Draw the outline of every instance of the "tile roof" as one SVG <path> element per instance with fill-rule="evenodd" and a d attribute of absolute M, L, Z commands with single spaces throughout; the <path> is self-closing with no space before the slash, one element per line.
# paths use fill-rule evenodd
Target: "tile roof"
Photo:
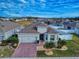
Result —
<path fill-rule="evenodd" d="M 10 21 L 1 21 L 0 24 L 0 30 L 3 30 L 5 32 L 13 29 L 19 26 L 20 26 L 20 25 Z"/>
<path fill-rule="evenodd" d="M 58 33 L 54 28 L 53 30 L 50 26 L 49 28 L 48 26 L 47 33 L 53 34 L 51 33 L 57 34 Z"/>
<path fill-rule="evenodd" d="M 64 22 L 63 24 L 67 26 L 70 26 L 75 27 L 76 26 L 76 22 Z"/>
<path fill-rule="evenodd" d="M 47 26 L 47 24 L 35 23 L 33 24 L 32 24 L 26 27 L 19 32 L 22 33 L 39 33 L 37 30 L 37 26 L 44 26 L 45 27 L 46 25 L 47 29 L 47 32 L 45 33 L 57 33 L 57 31 Z"/>

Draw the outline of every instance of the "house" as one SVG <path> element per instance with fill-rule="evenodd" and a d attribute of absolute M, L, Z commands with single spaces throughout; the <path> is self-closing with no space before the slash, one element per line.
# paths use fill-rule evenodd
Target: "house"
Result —
<path fill-rule="evenodd" d="M 72 40 L 72 36 L 74 36 L 70 33 L 75 33 L 75 27 L 76 23 L 74 22 L 67 21 L 65 22 L 58 22 L 55 24 L 50 24 L 49 27 L 53 28 L 59 33 L 58 37 L 63 40 Z"/>
<path fill-rule="evenodd" d="M 77 22 L 76 25 L 75 30 L 76 34 L 78 34 L 79 36 L 79 22 Z"/>
<path fill-rule="evenodd" d="M 64 22 L 63 25 L 64 23 L 64 28 L 67 29 L 72 30 L 70 29 L 75 29 L 76 23 L 74 22 Z"/>
<path fill-rule="evenodd" d="M 73 35 L 69 33 L 65 33 L 65 32 L 59 30 L 58 33 L 59 33 L 58 37 L 62 40 L 72 40 L 72 37 Z"/>
<path fill-rule="evenodd" d="M 7 21 L 3 20 L 5 21 L 0 21 L 0 42 L 2 40 L 6 40 L 7 39 L 14 34 L 15 34 L 21 30 L 19 29 L 23 29 L 22 28 L 19 24 L 9 21 Z"/>
<path fill-rule="evenodd" d="M 58 32 L 53 29 L 49 27 L 48 26 L 47 24 L 43 23 L 34 23 L 28 26 L 23 29 L 18 33 L 19 43 L 33 43 L 41 41 L 50 42 L 52 42 L 57 43 L 58 39 Z"/>

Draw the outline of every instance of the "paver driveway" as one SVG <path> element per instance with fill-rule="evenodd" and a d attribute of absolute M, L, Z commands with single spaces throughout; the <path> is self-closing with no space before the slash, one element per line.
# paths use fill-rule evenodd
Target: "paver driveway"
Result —
<path fill-rule="evenodd" d="M 21 43 L 20 45 L 19 43 L 18 49 L 17 47 L 15 51 L 12 56 L 13 57 L 36 57 L 37 51 L 36 52 L 37 48 L 36 50 L 36 44 L 32 43 Z"/>

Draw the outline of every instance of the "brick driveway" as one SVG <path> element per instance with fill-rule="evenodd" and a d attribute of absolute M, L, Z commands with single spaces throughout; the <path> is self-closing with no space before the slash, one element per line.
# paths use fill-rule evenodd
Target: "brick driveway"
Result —
<path fill-rule="evenodd" d="M 17 47 L 15 51 L 12 56 L 13 57 L 36 57 L 37 52 L 36 45 L 37 44 L 31 43 L 21 43 L 18 47 L 18 49 Z"/>

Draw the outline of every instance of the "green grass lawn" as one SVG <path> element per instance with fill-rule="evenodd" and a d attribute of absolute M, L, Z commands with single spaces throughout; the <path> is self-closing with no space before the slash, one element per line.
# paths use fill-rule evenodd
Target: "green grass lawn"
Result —
<path fill-rule="evenodd" d="M 72 40 L 78 44 L 79 44 L 79 39 L 78 35 L 74 34 L 73 35 Z"/>
<path fill-rule="evenodd" d="M 74 41 L 67 41 L 68 50 L 64 51 L 57 50 L 53 50 L 53 52 L 54 54 L 50 56 L 45 55 L 44 51 L 38 51 L 37 54 L 38 57 L 68 57 L 75 56 L 79 56 L 79 51 L 78 53 L 79 49 L 79 45 L 75 46 L 76 45 L 72 42 Z"/>
<path fill-rule="evenodd" d="M 2 47 L 0 45 L 0 57 L 11 57 L 11 56 L 13 52 L 14 51 L 6 46 Z"/>
<path fill-rule="evenodd" d="M 44 51 L 38 51 L 37 54 L 38 57 L 66 57 L 79 56 L 79 44 L 78 43 L 79 43 L 78 39 L 79 39 L 77 35 L 73 35 L 73 36 L 72 40 L 67 41 L 66 40 L 67 44 L 68 50 L 64 51 L 56 50 L 52 50 L 54 54 L 50 56 L 45 55 Z M 73 41 L 73 40 L 77 40 L 78 41 L 77 43 Z"/>
<path fill-rule="evenodd" d="M 15 42 L 17 45 L 19 41 L 18 42 L 18 38 L 17 35 L 13 35 L 10 37 L 6 40 L 5 39 L 5 43 L 4 41 L 0 46 L 0 57 L 11 57 L 12 53 L 13 55 L 14 49 L 18 46 L 14 46 Z M 10 46 L 9 44 L 10 42 L 11 44 Z M 6 42 L 7 44 L 5 44 Z M 6 45 L 3 45 L 4 44 Z"/>

